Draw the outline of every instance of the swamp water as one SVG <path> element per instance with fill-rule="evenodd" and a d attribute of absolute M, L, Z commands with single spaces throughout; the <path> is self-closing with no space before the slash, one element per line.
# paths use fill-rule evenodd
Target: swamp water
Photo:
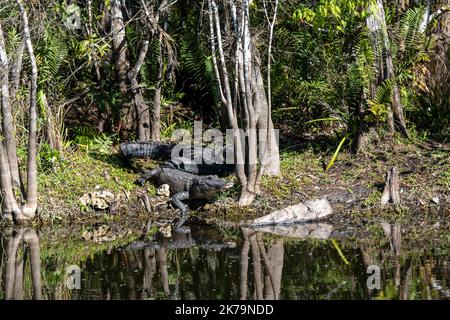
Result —
<path fill-rule="evenodd" d="M 106 249 L 77 261 L 47 254 L 45 248 L 40 248 L 37 232 L 32 228 L 18 229 L 8 232 L 0 230 L 0 299 L 241 299 L 450 299 L 450 260 L 447 245 L 413 246 L 405 240 L 399 225 L 382 224 L 379 228 L 381 236 L 377 241 L 369 238 L 348 240 L 333 236 L 331 226 L 323 224 L 307 224 L 289 228 L 267 229 L 260 231 L 249 229 L 229 231 L 225 241 L 222 233 L 209 227 L 192 226 L 192 233 L 188 235 L 179 234 L 170 238 L 156 238 L 152 241 L 135 241 L 125 246 Z"/>

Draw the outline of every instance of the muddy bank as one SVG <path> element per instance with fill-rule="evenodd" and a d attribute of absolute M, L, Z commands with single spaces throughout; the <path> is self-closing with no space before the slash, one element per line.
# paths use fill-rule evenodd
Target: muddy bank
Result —
<path fill-rule="evenodd" d="M 450 149 L 448 145 L 430 142 L 408 143 L 404 141 L 384 142 L 369 147 L 364 153 L 357 156 L 343 150 L 329 172 L 324 170 L 332 152 L 332 144 L 322 145 L 315 142 L 287 145 L 281 150 L 282 177 L 264 178 L 261 192 L 250 207 L 242 208 L 237 207 L 238 186 L 207 201 L 191 202 L 191 224 L 202 223 L 223 227 L 238 227 L 244 221 L 259 217 L 284 207 L 317 198 L 327 198 L 333 209 L 333 214 L 325 220 L 333 224 L 335 229 L 346 235 L 359 233 L 382 221 L 400 221 L 405 228 L 420 236 L 444 236 L 448 234 L 450 218 Z M 132 234 L 161 232 L 170 233 L 170 226 L 180 213 L 170 205 L 170 198 L 157 192 L 156 188 L 149 183 L 144 189 L 135 184 L 138 174 L 116 156 L 115 151 L 105 154 L 91 154 L 75 153 L 68 156 L 66 162 L 52 171 L 39 176 L 39 217 L 32 223 L 36 226 L 55 226 L 87 229 L 83 238 L 101 237 L 105 230 L 94 232 L 99 226 L 108 226 L 108 232 L 124 237 L 127 229 L 134 230 Z M 395 208 L 391 206 L 380 207 L 380 200 L 384 185 L 386 170 L 395 165 L 399 171 L 401 204 Z M 107 194 L 107 206 L 97 201 L 97 209 L 87 200 L 95 194 Z M 154 168 L 158 162 L 145 160 L 141 165 Z M 231 176 L 229 180 L 237 179 Z"/>
<path fill-rule="evenodd" d="M 240 209 L 229 199 L 220 199 L 214 206 L 214 215 L 210 212 L 200 213 L 201 217 L 210 222 L 226 226 L 236 226 L 243 220 L 252 219 L 288 206 L 316 198 L 326 198 L 332 206 L 334 214 L 324 220 L 333 224 L 339 230 L 348 234 L 354 234 L 357 229 L 365 229 L 368 225 L 385 221 L 400 221 L 405 228 L 423 236 L 448 234 L 450 218 L 450 153 L 448 145 L 433 143 L 421 143 L 413 144 L 380 142 L 380 144 L 371 146 L 365 153 L 357 156 L 350 153 L 341 153 L 335 163 L 328 172 L 324 172 L 324 165 L 329 157 L 324 152 L 315 150 L 310 144 L 282 153 L 283 177 L 268 179 L 263 182 L 263 194 L 258 197 L 251 208 Z M 392 166 L 396 166 L 399 172 L 401 205 L 395 206 L 389 205 L 381 206 L 380 202 L 385 182 L 386 173 Z"/>

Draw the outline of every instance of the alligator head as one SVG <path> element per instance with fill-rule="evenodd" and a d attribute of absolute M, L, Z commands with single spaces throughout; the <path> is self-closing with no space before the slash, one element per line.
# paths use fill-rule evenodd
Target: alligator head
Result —
<path fill-rule="evenodd" d="M 190 197 L 192 199 L 196 199 L 207 198 L 211 196 L 217 192 L 221 190 L 227 190 L 231 188 L 234 184 L 233 182 L 228 182 L 215 176 L 202 176 L 195 180 L 191 187 L 189 191 Z"/>

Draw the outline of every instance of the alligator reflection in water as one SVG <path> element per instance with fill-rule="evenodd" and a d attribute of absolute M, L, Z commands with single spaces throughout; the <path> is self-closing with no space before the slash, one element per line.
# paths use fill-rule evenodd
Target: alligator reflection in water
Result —
<path fill-rule="evenodd" d="M 160 278 L 163 290 L 165 296 L 175 299 L 179 298 L 179 283 L 180 279 L 177 277 L 172 294 L 169 288 L 169 276 L 167 264 L 167 255 L 170 250 L 179 250 L 193 248 L 206 250 L 219 251 L 225 248 L 232 248 L 236 247 L 236 243 L 232 242 L 221 242 L 217 234 L 211 235 L 211 230 L 206 229 L 194 228 L 191 234 L 175 233 L 172 238 L 162 238 L 158 241 L 136 241 L 126 247 L 122 255 L 124 255 L 129 263 L 128 267 L 134 269 L 139 268 L 143 269 L 143 289 L 142 293 L 144 298 L 145 294 L 152 296 L 154 292 L 152 285 L 153 279 L 157 271 L 157 265 L 159 265 L 159 270 Z M 135 250 L 140 250 L 142 255 L 135 255 Z M 129 298 L 133 299 L 137 297 L 133 293 Z M 129 277 L 130 282 L 134 282 L 133 277 Z"/>
<path fill-rule="evenodd" d="M 32 228 L 15 228 L 7 231 L 6 235 L 7 239 L 6 244 L 6 250 L 1 253 L 1 270 L 5 265 L 4 280 L 4 299 L 9 300 L 14 299 L 20 300 L 28 297 L 24 295 L 24 281 L 27 277 L 27 271 L 30 270 L 31 275 L 32 293 L 32 299 L 42 299 L 41 271 L 40 250 L 38 237 L 36 231 Z M 30 264 L 30 268 L 26 268 L 28 259 Z M 0 273 L 3 279 L 3 272 Z"/>
<path fill-rule="evenodd" d="M 450 299 L 450 260 L 448 252 L 448 242 L 433 242 L 427 245 L 407 240 L 399 225 L 383 223 L 373 226 L 375 237 L 347 240 L 327 225 L 320 224 L 298 225 L 292 228 L 267 228 L 217 231 L 203 226 L 192 226 L 192 234 L 179 234 L 170 239 L 157 237 L 152 241 L 137 241 L 121 248 L 114 248 L 87 255 L 66 255 L 57 247 L 62 244 L 46 243 L 43 236 L 41 242 L 44 298 L 71 299 Z M 2 282 L 0 288 L 0 298 L 40 298 L 39 258 L 39 248 L 37 238 L 29 229 L 17 230 L 2 238 L 0 249 Z M 66 286 L 64 275 L 68 266 L 75 264 L 81 267 L 81 290 L 69 290 Z M 380 266 L 380 289 L 369 289 L 367 268 L 372 265 Z M 18 253 L 18 248 L 26 248 L 23 255 Z M 31 282 L 28 269 L 24 265 L 31 265 Z M 24 290 L 19 290 L 23 280 Z"/>

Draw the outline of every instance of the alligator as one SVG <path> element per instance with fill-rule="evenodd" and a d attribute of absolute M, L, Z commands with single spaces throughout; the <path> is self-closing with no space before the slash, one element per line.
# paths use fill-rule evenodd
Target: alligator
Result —
<path fill-rule="evenodd" d="M 234 173 L 235 169 L 234 165 L 225 163 L 221 161 L 215 162 L 216 158 L 213 150 L 208 148 L 203 148 L 199 146 L 190 145 L 161 143 L 162 142 L 127 142 L 119 144 L 119 156 L 126 161 L 132 158 L 147 158 L 164 161 L 160 166 L 161 167 L 177 169 L 186 172 L 197 175 L 210 175 L 227 176 Z M 202 162 L 197 164 L 194 160 L 201 155 Z M 220 158 L 222 161 L 228 149 L 223 149 L 223 153 Z M 172 157 L 172 151 L 179 151 L 176 156 Z M 176 145 L 178 149 L 174 150 Z"/>
<path fill-rule="evenodd" d="M 172 168 L 164 167 L 158 167 L 152 170 L 145 170 L 141 177 L 137 182 L 143 187 L 148 180 L 153 180 L 157 186 L 168 184 L 173 195 L 171 199 L 172 204 L 181 210 L 181 217 L 175 225 L 175 232 L 182 233 L 190 233 L 190 228 L 183 225 L 189 217 L 189 208 L 181 201 L 192 199 L 205 199 L 210 197 L 220 190 L 228 190 L 233 186 L 233 182 L 227 182 L 216 175 L 208 175 L 202 176 Z"/>
<path fill-rule="evenodd" d="M 195 226 L 190 234 L 174 233 L 169 239 L 157 234 L 153 240 L 137 240 L 126 246 L 124 249 L 128 251 L 139 250 L 146 248 L 152 248 L 159 249 L 163 247 L 170 249 L 184 249 L 194 247 L 198 247 L 206 250 L 215 251 L 220 251 L 223 249 L 232 249 L 236 247 L 236 242 L 230 241 L 225 241 L 216 230 L 203 226 Z"/>
<path fill-rule="evenodd" d="M 137 158 L 149 158 L 157 160 L 167 160 L 171 159 L 171 154 L 173 149 L 176 145 L 174 144 L 158 142 L 126 142 L 119 145 L 119 156 L 124 159 Z"/>

